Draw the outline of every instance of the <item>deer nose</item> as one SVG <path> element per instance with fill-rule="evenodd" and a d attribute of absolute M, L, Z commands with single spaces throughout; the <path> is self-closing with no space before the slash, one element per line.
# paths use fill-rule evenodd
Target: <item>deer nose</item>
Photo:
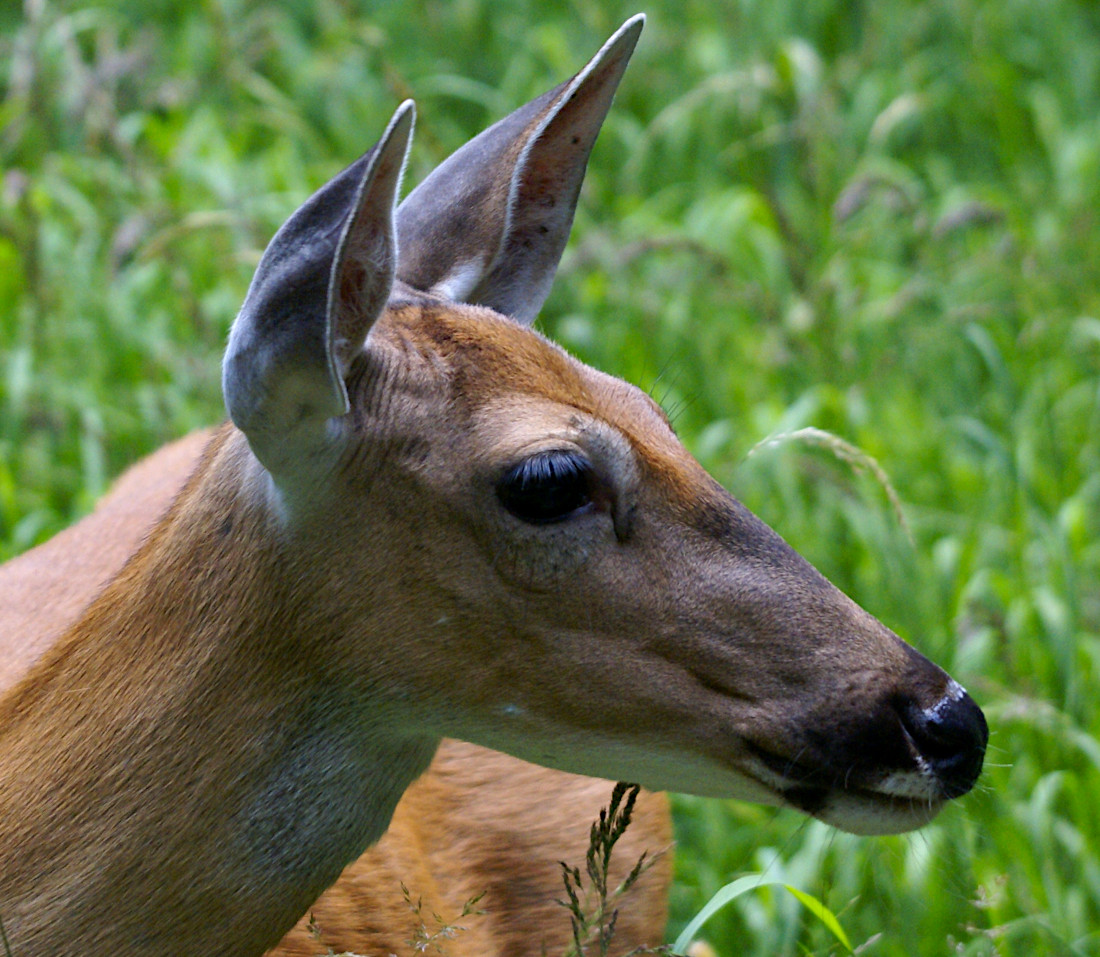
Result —
<path fill-rule="evenodd" d="M 945 798 L 952 799 L 959 797 L 971 790 L 981 771 L 989 733 L 984 713 L 960 685 L 952 681 L 945 695 L 932 707 L 922 708 L 912 701 L 907 702 L 899 709 L 903 726 L 922 759 L 940 783 Z"/>

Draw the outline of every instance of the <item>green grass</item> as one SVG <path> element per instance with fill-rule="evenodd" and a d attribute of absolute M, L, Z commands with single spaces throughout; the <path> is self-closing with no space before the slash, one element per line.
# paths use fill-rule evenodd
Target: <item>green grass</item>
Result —
<path fill-rule="evenodd" d="M 916 836 L 854 839 L 787 813 L 727 802 L 679 799 L 674 935 L 722 884 L 747 871 L 809 891 L 837 914 L 853 945 L 875 955 L 1100 954 L 1100 222 L 1100 8 L 1089 0 L 739 0 L 651 0 L 649 25 L 594 156 L 574 236 L 541 327 L 585 360 L 648 388 L 674 416 L 680 435 L 714 474 L 854 598 L 955 674 L 987 709 L 993 734 L 981 787 Z M 411 183 L 477 130 L 573 71 L 636 6 L 607 1 L 356 3 L 345 0 L 174 3 L 125 0 L 87 5 L 34 0 L 0 7 L 0 557 L 14 555 L 73 521 L 130 460 L 222 414 L 218 383 L 221 346 L 261 249 L 277 225 L 308 192 L 372 143 L 401 97 L 414 93 L 420 112 Z M 721 955 L 836 953 L 836 938 L 783 889 L 766 888 L 740 897 L 705 928 Z M 805 441 L 758 445 L 773 434 L 811 428 L 831 432 L 878 462 L 900 498 L 912 542 L 876 476 Z"/>

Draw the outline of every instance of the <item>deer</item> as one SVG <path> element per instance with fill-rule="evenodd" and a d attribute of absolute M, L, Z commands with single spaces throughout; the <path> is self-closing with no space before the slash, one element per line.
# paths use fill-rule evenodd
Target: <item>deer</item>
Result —
<path fill-rule="evenodd" d="M 162 451 L 127 475 L 106 504 L 65 534 L 61 552 L 46 543 L 0 571 L 3 588 L 29 580 L 51 555 L 80 553 L 41 583 L 41 595 L 73 592 L 56 613 L 17 605 L 0 695 L 0 916 L 13 954 L 260 955 L 276 945 L 329 886 L 354 882 L 401 820 L 402 799 L 458 806 L 498 795 L 568 797 L 582 776 L 791 808 L 855 834 L 901 833 L 922 826 L 979 779 L 989 732 L 982 710 L 955 680 L 838 590 L 710 476 L 680 443 L 663 411 L 641 389 L 584 365 L 532 329 L 569 234 L 589 154 L 643 25 L 630 18 L 579 74 L 474 137 L 397 204 L 416 108 L 401 103 L 375 146 L 314 194 L 280 228 L 262 256 L 229 337 L 222 372 L 228 423 Z M 390 852 L 430 872 L 436 852 L 401 829 Z M 440 867 L 477 884 L 479 861 L 460 855 Z M 667 835 L 665 806 L 656 798 L 647 831 Z M 379 908 L 359 918 L 369 934 L 386 916 Z M 480 953 L 526 952 L 492 939 Z"/>

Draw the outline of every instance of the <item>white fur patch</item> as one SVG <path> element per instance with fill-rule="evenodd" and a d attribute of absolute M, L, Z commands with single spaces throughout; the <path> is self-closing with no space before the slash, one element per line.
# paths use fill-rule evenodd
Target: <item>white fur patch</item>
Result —
<path fill-rule="evenodd" d="M 433 285 L 431 293 L 453 302 L 465 302 L 483 277 L 484 273 L 484 264 L 481 256 L 455 265 L 445 277 Z"/>

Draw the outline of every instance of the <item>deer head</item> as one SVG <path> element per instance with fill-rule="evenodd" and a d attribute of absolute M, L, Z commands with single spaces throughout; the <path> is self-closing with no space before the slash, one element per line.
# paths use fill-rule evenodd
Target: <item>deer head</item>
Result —
<path fill-rule="evenodd" d="M 579 75 L 502 120 L 453 155 L 392 212 L 412 122 L 412 106 L 401 106 L 378 147 L 314 195 L 279 232 L 265 255 L 232 335 L 224 369 L 228 409 L 263 468 L 271 507 L 280 509 L 287 537 L 302 539 L 318 601 L 340 617 L 352 657 L 369 657 L 370 694 L 404 712 L 408 730 L 462 737 L 557 768 L 641 781 L 648 786 L 790 805 L 856 832 L 903 830 L 928 820 L 944 800 L 968 791 L 979 771 L 987 733 L 980 710 L 955 682 L 843 595 L 707 475 L 679 443 L 662 411 L 639 389 L 583 366 L 529 328 L 545 297 L 567 236 L 589 152 L 643 23 L 630 20 Z"/>

